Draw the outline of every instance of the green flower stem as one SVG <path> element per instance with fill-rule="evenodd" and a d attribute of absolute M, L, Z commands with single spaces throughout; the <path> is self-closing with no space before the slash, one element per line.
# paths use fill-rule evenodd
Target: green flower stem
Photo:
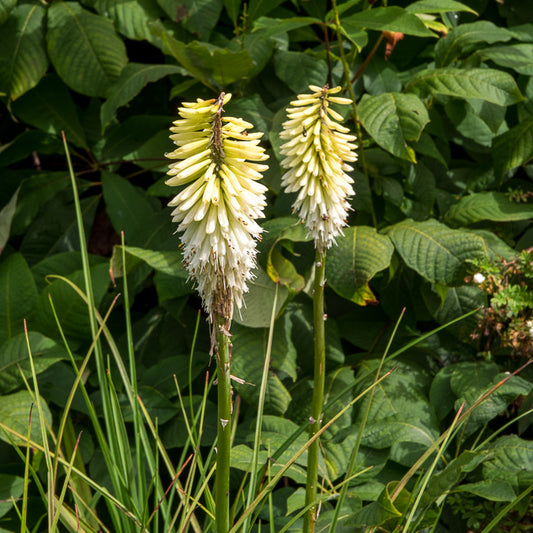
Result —
<path fill-rule="evenodd" d="M 214 323 L 216 330 L 216 344 L 215 348 L 217 363 L 218 411 L 217 434 L 217 460 L 215 486 L 216 526 L 217 533 L 227 533 L 229 529 L 229 484 L 231 437 L 231 387 L 230 364 L 230 342 L 227 329 L 227 320 L 217 314 Z"/>
<path fill-rule="evenodd" d="M 316 255 L 313 303 L 314 327 L 314 374 L 313 393 L 310 418 L 309 436 L 312 437 L 320 430 L 322 419 L 323 398 L 325 385 L 325 328 L 324 305 L 325 263 L 326 255 L 325 251 L 321 252 L 317 250 Z M 316 501 L 320 444 L 318 438 L 312 442 L 308 450 L 308 458 L 306 488 L 306 506 Z M 317 505 L 315 502 L 304 515 L 304 533 L 313 533 L 315 529 Z"/>

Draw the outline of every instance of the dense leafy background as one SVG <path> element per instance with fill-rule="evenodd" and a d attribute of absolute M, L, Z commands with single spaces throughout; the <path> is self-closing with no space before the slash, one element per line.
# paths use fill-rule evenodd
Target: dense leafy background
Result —
<path fill-rule="evenodd" d="M 313 246 L 290 213 L 291 200 L 280 192 L 279 134 L 288 102 L 310 84 L 344 85 L 349 76 L 358 107 L 347 114 L 347 124 L 361 137 L 350 226 L 327 258 L 328 397 L 349 390 L 339 405 L 365 386 L 365 372 L 374 370 L 403 307 L 407 309 L 392 346 L 397 348 L 438 326 L 486 303 L 486 294 L 469 281 L 472 260 L 508 258 L 533 246 L 532 166 L 533 148 L 533 13 L 523 0 L 339 1 L 340 27 L 327 0 L 286 1 L 242 0 L 90 0 L 45 2 L 0 0 L 0 421 L 25 435 L 31 400 L 21 376 L 30 376 L 22 319 L 26 319 L 49 421 L 64 404 L 74 376 L 49 305 L 50 294 L 72 349 L 82 355 L 91 340 L 86 304 L 64 283 L 47 275 L 63 275 L 83 288 L 82 266 L 71 190 L 61 138 L 63 130 L 71 149 L 81 195 L 97 305 L 104 311 L 121 288 L 120 231 L 125 232 L 140 393 L 158 423 L 166 447 L 178 454 L 184 438 L 172 373 L 185 380 L 199 303 L 183 271 L 166 203 L 174 191 L 165 185 L 165 152 L 172 150 L 167 131 L 181 100 L 216 97 L 221 90 L 234 94 L 225 111 L 251 121 L 264 136 L 270 156 L 265 182 L 269 188 L 269 203 L 257 274 L 242 314 L 235 318 L 233 373 L 251 384 L 260 379 L 276 279 L 282 285 L 266 408 L 265 443 L 275 450 L 289 431 L 306 419 L 312 368 L 312 309 L 307 287 L 312 271 Z M 447 426 L 463 400 L 469 405 L 521 362 L 510 351 L 494 352 L 490 361 L 477 354 L 487 348 L 470 341 L 476 322 L 472 317 L 429 338 L 394 361 L 398 367 L 374 394 L 357 468 L 374 467 L 350 483 L 349 524 L 394 526 L 400 511 L 384 501 L 388 481 L 397 480 Z M 531 417 L 509 427 L 475 453 L 469 449 L 531 404 L 531 375 L 526 372 L 510 380 L 474 414 L 427 490 L 425 506 L 432 510 L 446 491 L 457 488 L 474 501 L 510 502 L 533 480 L 533 445 L 526 439 Z M 332 481 L 343 477 L 366 404 L 361 402 L 326 433 L 322 475 Z M 0 432 L 0 515 L 4 515 L 3 531 L 19 531 L 9 497 L 22 494 L 20 463 L 5 435 Z M 235 385 L 242 400 L 234 457 L 236 472 L 247 464 L 258 387 Z M 301 505 L 302 463 L 287 474 L 290 481 L 275 494 L 277 530 Z M 75 400 L 73 416 L 76 432 L 84 428 L 82 458 L 94 476 L 101 476 L 101 455 L 95 452 L 82 403 Z M 202 322 L 194 359 L 192 396 L 202 391 L 210 344 L 206 325 Z M 438 531 L 467 531 L 467 519 L 455 503 L 443 511 Z M 109 321 L 118 343 L 125 337 L 120 310 Z M 402 32 L 403 38 L 387 53 L 385 32 Z M 30 512 L 33 526 L 46 511 L 36 504 Z M 530 523 L 526 508 L 515 510 L 516 522 Z M 490 508 L 478 520 L 485 525 L 492 517 Z M 100 394 L 89 376 L 95 405 Z M 32 435 L 39 440 L 39 421 L 32 424 Z M 117 287 L 109 276 L 110 261 Z"/>

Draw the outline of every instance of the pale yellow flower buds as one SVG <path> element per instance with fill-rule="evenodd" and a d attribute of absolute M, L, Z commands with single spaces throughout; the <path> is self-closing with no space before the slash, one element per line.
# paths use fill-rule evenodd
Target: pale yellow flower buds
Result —
<path fill-rule="evenodd" d="M 287 171 L 282 178 L 282 185 L 287 193 L 298 192 L 297 198 L 292 207 L 315 240 L 315 247 L 321 252 L 329 248 L 347 223 L 347 213 L 350 208 L 348 200 L 354 193 L 352 186 L 353 181 L 346 173 L 354 169 L 346 163 L 358 160 L 353 142 L 357 138 L 349 133 L 349 129 L 340 125 L 341 115 L 329 107 L 329 103 L 342 104 L 350 104 L 351 100 L 330 95 L 340 92 L 340 87 L 330 89 L 309 85 L 312 94 L 299 95 L 287 110 L 288 119 L 283 125 L 283 130 L 279 137 L 287 141 L 281 148 L 281 152 L 285 157 L 281 164 Z"/>
<path fill-rule="evenodd" d="M 166 157 L 178 160 L 169 165 L 167 184 L 173 186 L 188 185 L 168 204 L 175 208 L 172 213 L 173 221 L 178 223 L 183 247 L 184 264 L 196 284 L 206 311 L 212 319 L 215 312 L 231 321 L 234 303 L 241 308 L 244 293 L 248 290 L 245 282 L 251 279 L 256 257 L 256 240 L 263 231 L 255 219 L 263 217 L 266 187 L 256 181 L 268 167 L 258 162 L 269 158 L 258 144 L 263 133 L 248 133 L 253 125 L 241 119 L 223 117 L 223 107 L 230 99 L 232 95 L 222 93 L 218 99 L 204 100 L 199 99 L 194 103 L 185 103 L 178 109 L 180 117 L 170 129 L 173 133 L 170 137 L 178 147 Z"/>

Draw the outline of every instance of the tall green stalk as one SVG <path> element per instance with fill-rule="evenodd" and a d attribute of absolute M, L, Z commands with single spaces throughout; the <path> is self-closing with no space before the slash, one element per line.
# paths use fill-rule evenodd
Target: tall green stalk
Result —
<path fill-rule="evenodd" d="M 232 410 L 231 403 L 230 342 L 226 327 L 227 323 L 224 318 L 217 315 L 215 319 L 216 337 L 216 344 L 215 348 L 217 364 L 218 410 L 217 433 L 217 460 L 215 484 L 216 528 L 217 533 L 227 533 L 229 529 L 229 484 L 231 437 L 231 420 Z"/>
<path fill-rule="evenodd" d="M 325 266 L 326 253 L 317 250 L 316 254 L 313 305 L 314 339 L 314 370 L 313 393 L 310 418 L 309 435 L 311 439 L 320 429 L 321 423 L 325 382 L 325 327 L 324 304 Z M 304 516 L 304 533 L 314 533 L 317 515 L 316 499 L 318 476 L 318 469 L 320 445 L 319 438 L 312 442 L 308 450 L 308 458 L 305 506 L 313 504 Z"/>

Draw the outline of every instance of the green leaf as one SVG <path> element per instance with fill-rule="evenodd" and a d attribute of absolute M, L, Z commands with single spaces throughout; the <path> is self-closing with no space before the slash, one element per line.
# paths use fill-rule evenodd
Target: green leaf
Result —
<path fill-rule="evenodd" d="M 508 502 L 512 501 L 516 498 L 516 494 L 511 485 L 504 481 L 487 479 L 489 480 L 484 480 L 474 483 L 463 484 L 456 488 L 455 491 L 460 492 L 465 492 L 479 496 L 482 498 L 492 501 L 503 502 Z"/>
<path fill-rule="evenodd" d="M 5 394 L 25 385 L 22 375 L 31 381 L 32 371 L 29 358 L 25 333 L 21 333 L 5 342 L 0 346 L 0 393 Z M 52 340 L 39 333 L 32 331 L 28 331 L 28 337 L 36 376 L 57 362 L 68 357 L 66 350 Z"/>
<path fill-rule="evenodd" d="M 497 26 L 491 22 L 482 20 L 467 24 L 462 24 L 450 30 L 445 38 L 439 40 L 435 47 L 435 58 L 437 67 L 444 67 L 450 64 L 462 54 L 474 51 L 475 47 L 479 47 L 479 43 L 492 43 L 511 40 L 512 36 L 509 30 Z"/>
<path fill-rule="evenodd" d="M 207 43 L 195 41 L 186 44 L 174 38 L 159 25 L 155 25 L 154 30 L 157 36 L 161 38 L 164 44 L 164 51 L 172 56 L 194 77 L 211 88 L 222 88 L 236 81 L 247 77 L 249 72 L 253 67 L 253 61 L 247 50 L 233 51 Z"/>
<path fill-rule="evenodd" d="M 151 204 L 140 190 L 132 185 L 125 179 L 109 172 L 102 173 L 102 185 L 104 198 L 110 218 L 117 233 L 124 231 L 127 242 L 133 245 L 144 245 L 148 234 L 152 230 L 149 221 L 153 219 L 155 212 Z M 169 221 L 169 233 L 170 231 L 170 219 Z"/>
<path fill-rule="evenodd" d="M 248 472 L 252 463 L 253 450 L 242 443 L 232 447 L 230 461 L 231 467 L 241 471 Z M 293 463 L 287 470 L 284 475 L 299 484 L 305 484 L 306 480 L 306 476 L 305 469 Z M 271 477 L 280 471 L 284 463 L 279 460 L 270 462 L 269 470 Z M 267 450 L 260 450 L 258 457 L 259 464 L 267 464 L 269 461 L 269 455 Z M 291 457 L 285 452 L 287 462 Z"/>
<path fill-rule="evenodd" d="M 29 317 L 30 313 L 37 298 L 37 289 L 31 272 L 23 256 L 19 253 L 14 253 L 9 256 L 0 262 L 0 343 L 17 335 L 23 331 L 23 320 Z"/>
<path fill-rule="evenodd" d="M 514 44 L 501 46 L 495 46 L 481 50 L 476 52 L 473 56 L 478 58 L 482 61 L 491 61 L 496 64 L 503 67 L 512 69 L 521 74 L 529 76 L 533 75 L 533 65 L 532 61 L 533 53 L 533 44 L 525 43 Z"/>
<path fill-rule="evenodd" d="M 392 240 L 397 251 L 408 266 L 416 271 L 423 277 L 431 282 L 441 283 L 452 286 L 461 284 L 466 271 L 466 260 L 484 256 L 484 245 L 481 238 L 469 232 L 451 229 L 435 220 L 431 219 L 423 222 L 418 222 L 408 219 L 388 228 L 387 233 Z"/>
<path fill-rule="evenodd" d="M 119 76 L 127 61 L 126 49 L 123 40 L 116 35 L 113 24 L 109 19 L 92 13 L 82 8 L 80 4 L 60 0 L 53 3 L 48 9 L 48 28 L 47 33 L 48 53 L 56 71 L 67 85 L 78 92 L 90 96 L 105 96 L 110 86 Z"/>
<path fill-rule="evenodd" d="M 107 95 L 107 99 L 101 107 L 101 117 L 102 129 L 105 130 L 106 126 L 114 119 L 118 108 L 126 104 L 141 92 L 141 91 L 147 84 L 158 80 L 166 76 L 173 74 L 186 74 L 183 68 L 173 65 L 162 65 L 150 64 L 129 63 L 124 68 L 118 80 L 110 87 Z"/>
<path fill-rule="evenodd" d="M 370 280 L 374 277 L 376 273 L 389 267 L 394 249 L 390 240 L 387 236 L 378 234 L 375 229 L 365 226 L 357 226 L 344 229 L 344 235 L 337 238 L 337 246 L 333 246 L 328 252 L 326 263 L 326 277 L 330 286 L 341 296 L 361 305 L 367 305 L 366 301 L 360 290 L 367 287 Z"/>
<path fill-rule="evenodd" d="M 36 86 L 47 70 L 48 62 L 45 49 L 43 20 L 45 13 L 44 7 L 35 2 L 33 5 L 26 4 L 18 5 L 12 9 L 7 19 L 0 28 L 0 93 L 5 92 L 12 101 L 16 99 L 26 92 Z"/>
<path fill-rule="evenodd" d="M 150 139 L 162 132 L 167 138 L 168 142 L 166 151 L 170 151 L 173 146 L 172 141 L 168 137 L 168 129 L 172 119 L 167 116 L 134 115 L 119 125 L 108 131 L 102 150 L 101 159 L 102 162 L 107 162 L 119 160 L 128 157 L 132 157 L 135 152 L 140 149 L 147 143 L 147 139 Z M 162 150 L 160 156 L 163 164 L 167 164 Z"/>
<path fill-rule="evenodd" d="M 224 6 L 226 10 L 228 15 L 235 26 L 237 26 L 238 20 L 238 16 L 240 12 L 240 8 L 241 6 L 242 0 L 223 0 Z"/>
<path fill-rule="evenodd" d="M 527 163 L 533 156 L 533 116 L 527 118 L 511 129 L 495 138 L 493 144 L 495 168 L 496 174 L 500 177 L 507 172 Z"/>
<path fill-rule="evenodd" d="M 4 23 L 7 19 L 11 10 L 16 6 L 17 2 L 17 0 L 0 0 L 0 25 Z"/>
<path fill-rule="evenodd" d="M 68 175 L 64 172 L 51 172 L 41 171 L 22 180 L 15 216 L 13 220 L 12 231 L 15 234 L 20 234 L 24 232 L 32 221 L 37 215 L 41 207 L 60 191 L 70 186 L 70 180 Z"/>
<path fill-rule="evenodd" d="M 223 7 L 223 0 L 182 0 L 178 3 L 174 0 L 157 0 L 159 4 L 171 19 L 179 23 L 191 33 L 197 35 L 203 40 L 208 40 L 211 32 L 216 26 Z"/>
<path fill-rule="evenodd" d="M 506 106 L 522 101 L 523 97 L 520 92 L 513 77 L 508 73 L 488 68 L 476 69 L 442 68 L 438 69 L 426 69 L 418 72 L 406 86 L 404 90 L 418 94 L 424 97 L 429 95 L 440 96 L 450 96 L 458 98 L 475 98 L 488 101 L 499 105 Z"/>
<path fill-rule="evenodd" d="M 34 126 L 45 132 L 58 136 L 64 131 L 67 141 L 80 147 L 87 148 L 87 143 L 84 130 L 79 120 L 76 108 L 68 89 L 57 75 L 48 75 L 40 81 L 37 87 L 27 93 L 13 104 L 13 112 L 26 123 Z"/>
<path fill-rule="evenodd" d="M 505 481 L 515 488 L 524 487 L 533 484 L 533 442 L 522 439 L 514 435 L 509 435 L 501 437 L 489 445 L 486 449 L 491 453 L 491 457 L 483 463 L 483 474 L 484 478 Z"/>
<path fill-rule="evenodd" d="M 241 327 L 237 324 L 232 324 L 232 339 L 233 347 L 231 372 L 234 377 L 247 382 L 243 384 L 234 380 L 234 386 L 241 396 L 249 403 L 256 405 L 258 401 L 260 387 L 266 349 L 267 329 L 260 330 Z M 291 400 L 290 394 L 275 371 L 269 371 L 265 404 L 265 413 L 282 415 L 287 409 Z M 295 361 L 296 354 L 293 348 L 287 355 Z"/>
<path fill-rule="evenodd" d="M 0 147 L 0 167 L 6 167 L 22 160 L 26 158 L 34 152 L 41 154 L 52 154 L 64 153 L 63 143 L 53 135 L 50 135 L 38 130 L 31 129 L 21 133 L 14 138 L 10 143 Z"/>
<path fill-rule="evenodd" d="M 17 204 L 17 200 L 20 188 L 19 190 L 18 188 L 7 204 L 0 209 L 0 255 L 8 241 L 10 235 L 12 222 L 15 212 Z"/>
<path fill-rule="evenodd" d="M 528 220 L 533 218 L 533 204 L 514 202 L 510 200 L 509 195 L 499 192 L 491 192 L 475 193 L 464 197 L 447 212 L 445 218 L 446 222 L 453 226 L 466 226 L 480 221 L 487 220 L 501 222 L 523 220 Z"/>
<path fill-rule="evenodd" d="M 47 336 L 53 338 L 58 338 L 59 334 L 56 322 L 51 309 L 50 303 L 51 299 L 66 337 L 85 342 L 91 340 L 91 331 L 87 305 L 68 283 L 61 279 L 54 279 L 41 293 L 35 305 L 33 327 Z M 107 292 L 111 281 L 109 275 L 107 263 L 90 268 L 94 293 L 95 305 L 98 306 Z M 79 270 L 66 277 L 85 292 L 85 285 L 83 272 Z"/>
<path fill-rule="evenodd" d="M 0 422 L 7 427 L 24 436 L 23 438 L 19 438 L 3 430 L 0 430 L 0 440 L 10 443 L 12 440 L 15 445 L 22 446 L 26 444 L 26 438 L 30 421 L 30 412 L 31 414 L 31 430 L 30 437 L 33 442 L 42 445 L 41 427 L 39 418 L 35 404 L 35 399 L 28 391 L 24 390 L 8 395 L 0 396 Z M 52 417 L 49 409 L 44 399 L 40 398 L 45 419 L 49 426 L 52 422 Z"/>
<path fill-rule="evenodd" d="M 133 269 L 139 262 L 143 262 L 155 270 L 173 277 L 188 278 L 188 273 L 183 266 L 181 253 L 176 248 L 176 251 L 156 251 L 130 246 L 124 247 L 127 272 Z M 110 265 L 110 271 L 114 278 L 123 276 L 122 253 L 122 246 L 114 246 Z"/>
<path fill-rule="evenodd" d="M 342 27 L 348 33 L 352 32 L 353 28 L 357 28 L 381 31 L 400 32 L 409 35 L 413 35 L 423 37 L 435 37 L 434 33 L 426 28 L 423 22 L 415 15 L 400 7 L 394 6 L 389 7 L 377 7 L 370 10 L 366 10 L 344 18 L 342 21 Z"/>
<path fill-rule="evenodd" d="M 254 20 L 269 13 L 270 11 L 274 10 L 277 6 L 283 2 L 283 0 L 250 0 L 249 3 L 247 13 L 250 21 Z"/>
<path fill-rule="evenodd" d="M 243 306 L 240 310 L 235 312 L 233 320 L 238 323 L 253 328 L 262 327 L 266 327 L 270 325 L 272 311 L 276 290 L 276 285 L 262 268 L 258 266 L 254 271 L 255 278 L 252 282 L 248 284 L 248 291 L 244 296 L 244 302 Z M 289 291 L 285 286 L 278 286 L 277 304 L 275 314 L 277 315 L 283 306 L 287 299 Z"/>
<path fill-rule="evenodd" d="M 100 14 L 113 20 L 118 32 L 130 39 L 137 40 L 146 40 L 159 47 L 161 43 L 150 31 L 150 23 L 158 19 L 163 14 L 154 0 L 96 0 L 94 7 Z"/>
<path fill-rule="evenodd" d="M 0 474 L 0 517 L 2 517 L 11 510 L 15 502 L 22 496 L 24 488 L 24 479 L 13 475 L 5 474 Z"/>
<path fill-rule="evenodd" d="M 415 151 L 407 144 L 407 141 L 417 141 L 430 118 L 423 102 L 416 95 L 392 92 L 381 94 L 377 96 L 364 95 L 359 105 L 359 117 L 364 127 L 372 137 L 381 147 L 400 158 L 416 163 Z"/>
<path fill-rule="evenodd" d="M 473 9 L 466 5 L 455 0 L 419 0 L 409 4 L 406 8 L 406 11 L 413 13 L 434 13 L 457 12 L 469 12 L 474 14 L 478 14 Z"/>
<path fill-rule="evenodd" d="M 278 51 L 274 57 L 274 66 L 276 74 L 293 92 L 298 94 L 309 92 L 308 85 L 313 84 L 318 86 L 322 86 L 326 83 L 328 72 L 327 63 L 323 60 L 318 58 L 312 54 L 288 51 Z"/>

